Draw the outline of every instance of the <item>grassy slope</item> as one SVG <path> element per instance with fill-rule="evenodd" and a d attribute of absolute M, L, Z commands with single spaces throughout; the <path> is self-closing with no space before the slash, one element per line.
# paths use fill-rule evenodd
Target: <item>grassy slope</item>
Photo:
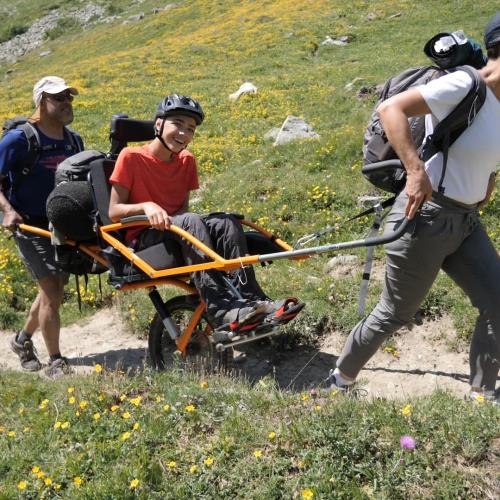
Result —
<path fill-rule="evenodd" d="M 53 54 L 40 59 L 36 50 L 12 66 L 0 66 L 0 118 L 30 113 L 29 98 L 33 82 L 43 74 L 60 74 L 81 90 L 74 125 L 86 139 L 87 146 L 106 150 L 107 121 L 118 110 L 139 118 L 149 118 L 156 102 L 166 93 L 180 91 L 201 99 L 208 117 L 192 145 L 200 166 L 204 188 L 195 208 L 201 211 L 226 209 L 244 213 L 293 241 L 304 234 L 341 221 L 356 212 L 356 196 L 372 191 L 359 175 L 362 132 L 375 98 L 356 99 L 359 86 L 376 84 L 405 67 L 426 62 L 421 52 L 424 41 L 437 31 L 460 28 L 480 40 L 484 24 L 497 5 L 493 2 L 411 2 L 267 1 L 248 2 L 187 1 L 167 13 L 152 15 L 137 23 L 100 26 L 88 32 L 69 35 L 47 44 Z M 422 400 L 422 411 L 410 427 L 391 405 L 353 405 L 337 401 L 316 419 L 313 405 L 296 415 L 294 398 L 274 393 L 256 418 L 263 435 L 247 434 L 245 447 L 236 440 L 232 427 L 215 422 L 216 438 L 201 441 L 201 450 L 230 456 L 213 475 L 189 483 L 196 493 L 210 495 L 215 477 L 241 496 L 262 487 L 262 494 L 289 497 L 312 485 L 326 496 L 336 489 L 347 497 L 368 495 L 371 490 L 393 497 L 404 496 L 418 486 L 418 495 L 439 491 L 450 498 L 454 482 L 462 495 L 471 495 L 461 464 L 482 463 L 494 428 L 494 418 L 487 422 L 479 413 L 445 397 Z M 13 496 L 16 482 L 29 476 L 30 466 L 40 464 L 59 480 L 71 485 L 71 477 L 61 478 L 66 468 L 91 480 L 85 494 L 92 497 L 92 491 L 120 495 L 126 482 L 140 473 L 142 485 L 155 491 L 156 477 L 172 479 L 177 489 L 185 483 L 187 462 L 201 460 L 204 455 L 181 455 L 185 442 L 203 427 L 177 428 L 170 440 L 184 469 L 172 478 L 162 471 L 171 452 L 162 448 L 156 438 L 166 430 L 149 426 L 135 455 L 114 450 L 121 426 L 107 443 L 88 421 L 70 440 L 46 442 L 55 417 L 53 413 L 33 426 L 33 433 L 22 434 L 23 419 L 15 417 L 19 405 L 34 409 L 44 395 L 62 405 L 64 384 L 31 384 L 30 379 L 4 374 L 0 380 L 4 388 L 14 385 L 17 399 L 5 388 L 0 427 L 17 430 L 16 440 L 0 434 L 0 455 L 9 457 L 0 475 L 8 478 L 0 495 Z M 326 256 L 299 265 L 282 261 L 258 273 L 272 295 L 297 294 L 308 301 L 308 314 L 303 319 L 313 326 L 328 316 L 330 326 L 347 332 L 357 319 L 354 310 L 358 281 L 348 278 L 332 281 L 323 272 Z M 424 306 L 429 315 L 450 311 L 457 319 L 457 331 L 466 336 L 472 315 L 470 307 L 448 280 L 441 276 Z M 281 423 L 292 415 L 293 425 L 283 427 L 291 453 L 278 468 L 253 463 L 251 449 L 263 446 L 268 428 L 273 429 L 268 413 Z M 279 126 L 288 114 L 303 116 L 320 134 L 322 139 L 274 148 L 262 138 L 267 129 Z M 418 432 L 426 444 L 407 470 L 391 473 L 397 454 L 397 435 Z M 5 283 L 23 281 L 9 251 L 4 248 L 0 254 L 3 296 L 10 298 L 3 307 L 4 323 L 16 320 L 9 313 L 12 294 Z M 122 299 L 137 306 L 131 320 L 142 329 L 152 313 L 148 304 L 136 296 Z M 129 383 L 144 391 L 150 383 L 139 376 L 136 381 L 116 380 L 103 381 L 103 391 L 126 392 Z M 226 97 L 248 79 L 260 88 L 258 94 L 231 104 Z M 75 466 L 60 465 L 43 453 L 46 446 L 59 446 L 75 459 Z M 495 243 L 499 243 L 498 196 L 484 214 Z M 381 434 L 390 433 L 387 443 L 370 449 L 364 431 L 373 427 Z M 317 46 L 327 36 L 351 35 L 352 43 L 342 48 Z M 152 389 L 174 403 L 180 396 L 168 393 L 169 377 L 154 379 Z M 250 403 L 259 393 L 232 383 L 229 390 Z M 337 241 L 362 233 L 360 226 L 342 226 L 333 238 Z M 341 447 L 349 421 L 357 437 L 331 455 L 332 442 Z M 17 2 L 17 12 L 36 17 L 32 2 Z M 150 12 L 155 2 L 145 1 L 125 13 Z M 462 416 L 466 432 L 448 422 L 452 415 Z M 312 457 L 306 473 L 295 465 L 302 456 Z M 32 458 L 21 459 L 17 453 L 26 448 L 33 449 Z M 344 86 L 358 77 L 364 78 L 349 92 Z M 220 410 L 210 403 L 203 409 L 209 416 Z M 159 461 L 145 450 L 158 447 Z M 377 299 L 377 286 L 372 286 L 370 303 Z M 155 409 L 144 415 L 152 426 Z M 365 16 L 374 11 L 378 17 L 369 23 Z M 251 421 L 237 421 L 234 426 L 251 426 Z M 82 391 L 90 393 L 90 383 L 82 382 Z M 452 429 L 439 438 L 436 429 Z M 380 423 L 373 424 L 373 414 L 380 414 Z M 452 433 L 450 450 L 443 444 Z M 337 408 L 343 417 L 331 419 Z M 471 440 L 460 444 L 465 433 Z M 347 467 L 347 478 L 338 476 Z M 66 10 L 69 2 L 57 2 Z M 463 449 L 471 443 L 475 452 Z M 25 289 L 13 294 L 24 297 Z M 304 323 L 297 323 L 297 335 Z M 388 429 L 381 422 L 389 418 Z M 105 477 L 112 477 L 107 489 Z M 437 473 L 426 471 L 432 465 Z M 8 5 L 0 0 L 0 9 Z"/>

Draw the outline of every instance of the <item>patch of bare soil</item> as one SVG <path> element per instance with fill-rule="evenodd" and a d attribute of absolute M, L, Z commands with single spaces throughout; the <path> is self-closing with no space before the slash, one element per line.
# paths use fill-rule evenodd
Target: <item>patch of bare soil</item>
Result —
<path fill-rule="evenodd" d="M 429 321 L 408 331 L 404 330 L 394 338 L 395 353 L 379 351 L 366 366 L 359 378 L 360 386 L 366 390 L 370 398 L 404 399 L 432 393 L 437 388 L 448 390 L 462 398 L 468 388 L 468 353 L 451 351 L 448 341 L 453 339 L 453 327 L 448 316 L 435 321 Z M 137 337 L 129 332 L 114 309 L 103 309 L 90 318 L 61 329 L 61 346 L 63 354 L 68 357 L 77 373 L 89 373 L 97 362 L 109 369 L 119 369 L 134 372 L 143 368 L 146 362 L 147 341 Z M 343 346 L 344 338 L 337 332 L 329 332 L 319 349 L 287 351 L 276 347 L 279 343 L 275 340 L 272 344 L 265 340 L 250 344 L 235 353 L 235 374 L 255 381 L 265 376 L 272 376 L 283 389 L 300 391 L 315 387 L 327 376 Z M 0 332 L 0 368 L 20 369 L 17 357 L 10 351 L 9 344 L 13 332 Z M 40 334 L 35 334 L 34 342 L 42 361 L 47 361 L 46 351 Z"/>
<path fill-rule="evenodd" d="M 117 311 L 111 308 L 104 308 L 91 317 L 61 329 L 60 338 L 61 351 L 69 360 L 76 373 L 87 373 L 92 371 L 95 364 L 100 364 L 111 370 L 118 369 L 133 371 L 142 369 L 145 362 L 147 341 L 139 339 L 128 331 Z M 11 351 L 9 345 L 14 332 L 0 332 L 0 368 L 21 369 L 17 356 Z M 48 357 L 41 333 L 37 332 L 32 339 L 41 361 L 47 363 Z"/>

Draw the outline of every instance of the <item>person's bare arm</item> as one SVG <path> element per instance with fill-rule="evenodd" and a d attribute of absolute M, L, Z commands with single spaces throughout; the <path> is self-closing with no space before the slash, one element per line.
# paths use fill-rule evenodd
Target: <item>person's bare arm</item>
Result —
<path fill-rule="evenodd" d="M 126 217 L 137 215 L 146 215 L 152 227 L 159 230 L 169 229 L 171 223 L 171 218 L 165 210 L 157 204 L 153 202 L 147 202 L 132 204 L 128 202 L 130 191 L 124 187 L 118 184 L 113 184 L 111 191 L 109 210 L 109 216 L 113 222 L 117 222 Z"/>
<path fill-rule="evenodd" d="M 432 186 L 424 168 L 424 163 L 419 157 L 411 135 L 408 118 L 432 113 L 418 89 L 410 89 L 383 102 L 377 109 L 385 132 L 391 145 L 401 160 L 407 172 L 406 192 L 409 197 L 406 211 L 407 218 L 412 219 L 422 204 L 431 198 L 432 192 Z"/>
<path fill-rule="evenodd" d="M 3 227 L 11 231 L 15 230 L 19 224 L 23 223 L 23 219 L 21 215 L 14 209 L 4 194 L 3 189 L 1 185 L 5 177 L 0 176 L 0 211 L 3 212 L 2 227 Z"/>

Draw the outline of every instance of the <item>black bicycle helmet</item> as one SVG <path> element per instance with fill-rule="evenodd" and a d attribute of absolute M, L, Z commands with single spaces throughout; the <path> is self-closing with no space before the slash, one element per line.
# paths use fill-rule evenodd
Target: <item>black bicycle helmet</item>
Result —
<path fill-rule="evenodd" d="M 165 118 L 177 114 L 189 116 L 195 119 L 197 125 L 200 125 L 204 119 L 204 113 L 199 102 L 190 97 L 176 94 L 172 94 L 164 98 L 158 105 L 155 118 Z"/>

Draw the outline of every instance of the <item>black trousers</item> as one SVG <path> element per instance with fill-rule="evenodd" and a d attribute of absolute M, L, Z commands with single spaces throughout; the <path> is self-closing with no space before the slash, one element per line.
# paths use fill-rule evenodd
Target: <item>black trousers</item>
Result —
<path fill-rule="evenodd" d="M 248 302 L 263 300 L 268 298 L 257 282 L 253 266 L 240 268 L 228 274 L 215 270 L 200 271 L 192 274 L 193 282 L 200 295 L 207 304 L 207 312 L 216 322 L 220 321 L 227 311 L 248 306 Z M 224 213 L 210 214 L 206 216 L 200 216 L 191 212 L 172 216 L 173 224 L 188 232 L 209 247 L 225 258 L 232 259 L 244 256 L 248 254 L 246 239 L 241 225 L 233 215 Z M 179 246 L 184 260 L 187 265 L 203 263 L 211 260 L 205 254 L 185 240 L 168 231 L 161 231 L 153 229 L 147 229 L 140 234 L 137 245 L 138 251 L 163 241 L 167 245 L 172 243 L 173 238 Z M 225 275 L 239 292 L 241 298 L 234 292 L 224 279 Z"/>

